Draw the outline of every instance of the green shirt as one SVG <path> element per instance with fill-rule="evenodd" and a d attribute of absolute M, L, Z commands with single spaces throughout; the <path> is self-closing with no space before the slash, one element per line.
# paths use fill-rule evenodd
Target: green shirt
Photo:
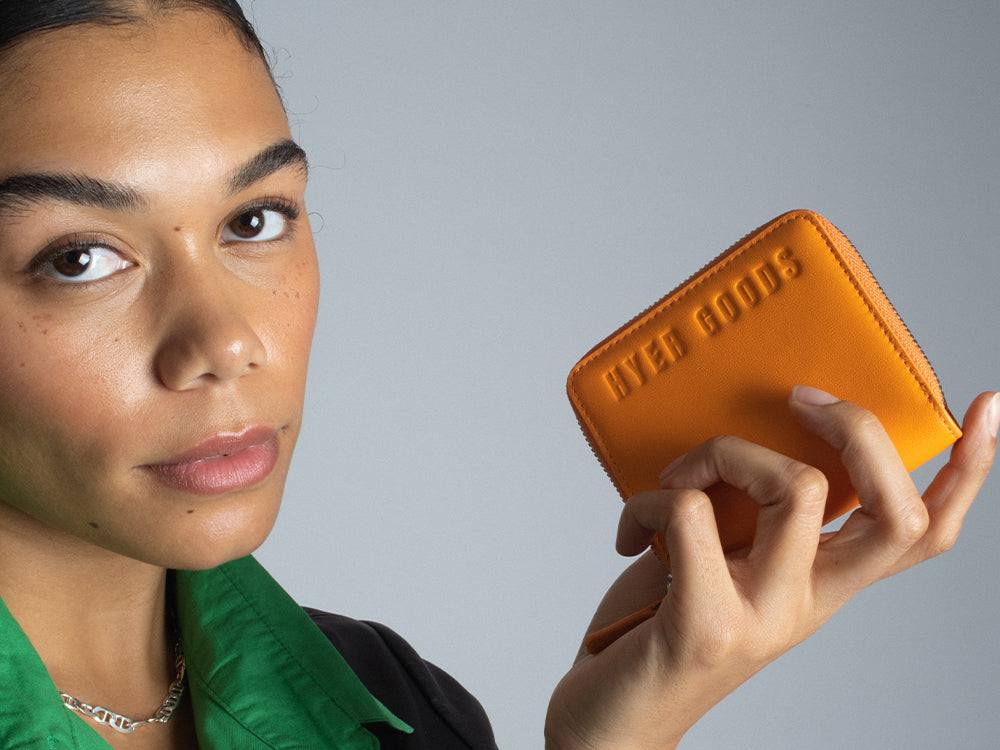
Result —
<path fill-rule="evenodd" d="M 243 750 L 314 750 L 324 748 L 375 750 L 380 743 L 362 726 L 366 723 L 385 722 L 404 732 L 413 731 L 370 694 L 338 652 L 301 609 L 252 557 L 246 557 L 207 571 L 177 571 L 175 575 L 177 612 L 188 671 L 184 701 L 192 701 L 201 748 L 239 748 Z M 5 606 L 0 601 L 0 746 L 6 750 L 108 750 L 108 745 L 82 716 L 68 710 L 32 645 Z M 99 696 L 77 696 L 90 703 L 99 702 Z M 156 731 L 153 726 L 135 731 Z"/>

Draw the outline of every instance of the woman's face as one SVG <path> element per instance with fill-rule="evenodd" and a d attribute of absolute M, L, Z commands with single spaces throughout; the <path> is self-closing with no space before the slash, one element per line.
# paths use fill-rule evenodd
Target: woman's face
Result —
<path fill-rule="evenodd" d="M 216 16 L 185 10 L 165 15 L 149 24 L 117 28 L 77 26 L 32 37 L 0 59 L 0 451 L 0 533 L 80 549 L 81 541 L 157 565 L 200 569 L 248 553 L 261 543 L 273 524 L 301 417 L 305 374 L 319 291 L 316 258 L 303 200 L 306 177 L 304 156 L 291 141 L 286 116 L 265 67 Z"/>

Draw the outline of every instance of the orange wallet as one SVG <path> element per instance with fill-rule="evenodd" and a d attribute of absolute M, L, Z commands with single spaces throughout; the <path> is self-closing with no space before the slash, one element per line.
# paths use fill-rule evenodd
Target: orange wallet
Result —
<path fill-rule="evenodd" d="M 786 405 L 794 384 L 812 385 L 869 409 L 879 418 L 910 471 L 955 442 L 961 435 L 930 364 L 849 240 L 828 221 L 812 211 L 796 211 L 784 214 L 746 236 L 665 297 L 599 343 L 571 370 L 567 391 L 584 434 L 623 499 L 643 490 L 658 489 L 658 474 L 671 460 L 717 434 L 737 435 L 823 470 L 830 482 L 825 521 L 832 520 L 857 506 L 857 497 L 835 450 L 800 426 Z M 752 543 L 758 505 L 742 492 L 723 483 L 709 488 L 724 549 L 735 550 Z M 653 612 L 655 604 L 644 614 L 640 613 L 587 641 L 594 652 Z M 668 551 L 659 535 L 653 546 L 668 567 Z"/>

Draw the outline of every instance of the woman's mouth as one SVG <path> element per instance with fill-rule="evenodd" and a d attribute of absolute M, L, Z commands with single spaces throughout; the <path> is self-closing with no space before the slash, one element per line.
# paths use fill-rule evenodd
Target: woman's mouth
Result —
<path fill-rule="evenodd" d="M 240 433 L 221 433 L 203 441 L 193 448 L 174 457 L 163 463 L 148 464 L 141 467 L 149 472 L 162 484 L 182 491 L 205 495 L 220 494 L 253 486 L 268 477 L 276 465 L 279 453 L 278 446 L 278 430 L 266 427 L 252 427 Z"/>

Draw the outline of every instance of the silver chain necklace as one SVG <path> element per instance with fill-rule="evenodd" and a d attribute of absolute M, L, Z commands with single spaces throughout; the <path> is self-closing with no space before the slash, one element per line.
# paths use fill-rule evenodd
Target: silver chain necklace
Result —
<path fill-rule="evenodd" d="M 65 693 L 59 693 L 66 707 L 83 715 L 122 734 L 130 734 L 139 726 L 157 723 L 167 723 L 173 715 L 183 694 L 186 669 L 185 660 L 179 638 L 175 643 L 175 653 L 176 675 L 169 688 L 167 697 L 152 718 L 136 721 L 101 706 L 93 706 Z"/>

